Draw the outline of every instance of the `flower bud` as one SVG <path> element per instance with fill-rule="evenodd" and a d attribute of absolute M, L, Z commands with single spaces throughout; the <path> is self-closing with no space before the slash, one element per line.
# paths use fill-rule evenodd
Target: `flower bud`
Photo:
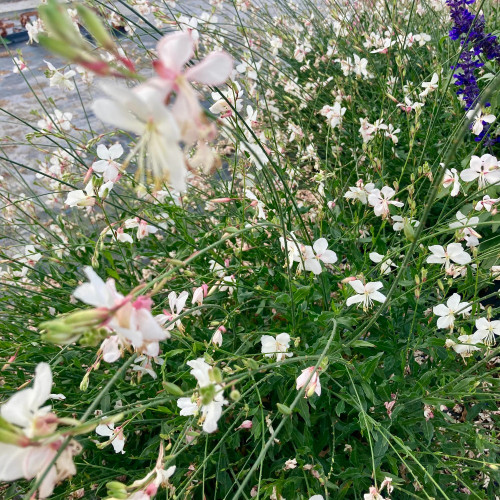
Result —
<path fill-rule="evenodd" d="M 111 36 L 97 15 L 92 10 L 80 4 L 75 7 L 86 28 L 93 37 L 102 47 L 111 52 L 115 51 L 115 45 Z"/>
<path fill-rule="evenodd" d="M 246 420 L 242 422 L 242 424 L 237 428 L 240 429 L 251 429 L 253 425 L 253 422 L 250 420 Z"/>
<path fill-rule="evenodd" d="M 411 242 L 415 241 L 415 232 L 410 220 L 406 219 L 405 219 L 403 227 L 403 231 L 407 239 Z"/>
<path fill-rule="evenodd" d="M 170 394 L 176 396 L 183 396 L 184 392 L 178 385 L 168 382 L 164 381 L 162 384 L 165 390 Z"/>
<path fill-rule="evenodd" d="M 286 405 L 279 403 L 277 403 L 277 407 L 279 411 L 283 414 L 288 416 L 292 414 L 292 410 Z"/>
<path fill-rule="evenodd" d="M 237 401 L 241 398 L 241 394 L 239 390 L 234 389 L 230 392 L 230 396 L 231 400 L 236 401 Z"/>
<path fill-rule="evenodd" d="M 56 319 L 44 322 L 39 325 L 40 330 L 46 330 L 42 335 L 43 341 L 59 344 L 69 344 L 78 340 L 83 333 L 102 324 L 109 316 L 109 310 L 102 308 L 96 308 L 98 309 L 81 310 L 56 318 Z"/>
<path fill-rule="evenodd" d="M 128 498 L 128 494 L 126 489 L 126 485 L 117 481 L 113 481 L 106 484 L 108 496 L 118 499 L 124 499 Z"/>
<path fill-rule="evenodd" d="M 84 392 L 88 389 L 90 372 L 87 372 L 84 376 L 81 382 L 79 387 L 82 392 Z"/>
<path fill-rule="evenodd" d="M 214 367 L 209 370 L 209 376 L 212 381 L 218 384 L 221 384 L 223 380 L 222 374 L 221 370 L 217 367 Z"/>

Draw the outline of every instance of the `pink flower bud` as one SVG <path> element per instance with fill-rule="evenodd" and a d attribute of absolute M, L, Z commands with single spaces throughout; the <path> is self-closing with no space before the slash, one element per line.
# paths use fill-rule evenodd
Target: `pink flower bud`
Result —
<path fill-rule="evenodd" d="M 348 283 L 356 280 L 357 278 L 353 276 L 349 276 L 351 277 L 347 277 L 342 280 L 341 279 L 341 283 Z"/>
<path fill-rule="evenodd" d="M 251 429 L 253 424 L 252 421 L 248 420 L 246 420 L 242 422 L 242 424 L 237 428 L 240 429 Z"/>

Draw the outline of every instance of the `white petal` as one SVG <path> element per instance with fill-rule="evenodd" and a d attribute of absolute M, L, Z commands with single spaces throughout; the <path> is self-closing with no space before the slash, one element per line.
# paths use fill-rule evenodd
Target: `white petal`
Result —
<path fill-rule="evenodd" d="M 180 72 L 185 64 L 190 60 L 193 55 L 194 48 L 192 39 L 189 33 L 185 32 L 179 32 L 164 36 L 157 45 L 157 51 L 161 62 L 166 68 L 174 70 L 176 72 Z"/>
<path fill-rule="evenodd" d="M 203 84 L 215 86 L 220 85 L 226 81 L 232 71 L 233 63 L 231 56 L 225 52 L 214 52 L 210 54 L 202 61 L 186 71 L 185 75 L 188 80 Z"/>

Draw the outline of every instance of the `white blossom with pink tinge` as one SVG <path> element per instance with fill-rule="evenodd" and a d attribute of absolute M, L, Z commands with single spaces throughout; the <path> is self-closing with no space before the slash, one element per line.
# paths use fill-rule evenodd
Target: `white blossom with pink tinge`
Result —
<path fill-rule="evenodd" d="M 154 62 L 154 67 L 158 77 L 153 79 L 155 85 L 161 89 L 167 99 L 175 91 L 176 97 L 172 110 L 181 132 L 183 141 L 189 145 L 200 139 L 211 139 L 214 134 L 213 128 L 206 120 L 197 94 L 190 82 L 213 86 L 221 85 L 227 80 L 233 68 L 233 61 L 230 55 L 223 51 L 210 53 L 200 62 L 186 69 L 185 66 L 194 55 L 194 42 L 189 32 L 178 32 L 163 37 L 157 45 L 157 51 L 159 59 Z"/>
<path fill-rule="evenodd" d="M 313 365 L 303 370 L 300 376 L 296 380 L 296 389 L 299 390 L 305 385 L 307 384 L 305 391 L 305 398 L 310 398 L 315 392 L 319 397 L 321 394 L 321 385 L 318 372 Z"/>

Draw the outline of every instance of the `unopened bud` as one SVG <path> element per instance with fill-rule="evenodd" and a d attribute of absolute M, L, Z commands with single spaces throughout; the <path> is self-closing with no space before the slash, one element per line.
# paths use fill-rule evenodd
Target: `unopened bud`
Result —
<path fill-rule="evenodd" d="M 403 230 L 406 237 L 410 242 L 414 242 L 415 240 L 415 232 L 410 220 L 407 219 L 404 221 Z"/>
<path fill-rule="evenodd" d="M 129 496 L 127 492 L 126 485 L 117 481 L 113 481 L 106 484 L 108 496 L 118 499 L 127 499 Z"/>
<path fill-rule="evenodd" d="M 178 385 L 168 382 L 164 381 L 162 384 L 165 390 L 170 394 L 176 396 L 183 396 L 184 392 Z"/>
<path fill-rule="evenodd" d="M 279 411 L 283 414 L 288 416 L 292 414 L 292 410 L 286 405 L 279 403 L 277 403 L 277 407 Z"/>
<path fill-rule="evenodd" d="M 113 40 L 109 33 L 97 15 L 90 9 L 78 3 L 77 7 L 77 11 L 86 28 L 96 41 L 98 43 L 107 50 L 113 52 L 115 49 L 115 45 Z"/>
<path fill-rule="evenodd" d="M 238 390 L 234 389 L 230 392 L 230 396 L 231 400 L 236 401 L 237 401 L 241 398 L 241 394 Z"/>
<path fill-rule="evenodd" d="M 209 372 L 209 376 L 212 381 L 218 384 L 221 384 L 223 380 L 222 374 L 221 370 L 217 367 L 213 367 Z"/>
<path fill-rule="evenodd" d="M 89 384 L 89 380 L 90 372 L 87 372 L 84 376 L 81 382 L 79 387 L 82 392 L 85 392 L 88 388 Z"/>

